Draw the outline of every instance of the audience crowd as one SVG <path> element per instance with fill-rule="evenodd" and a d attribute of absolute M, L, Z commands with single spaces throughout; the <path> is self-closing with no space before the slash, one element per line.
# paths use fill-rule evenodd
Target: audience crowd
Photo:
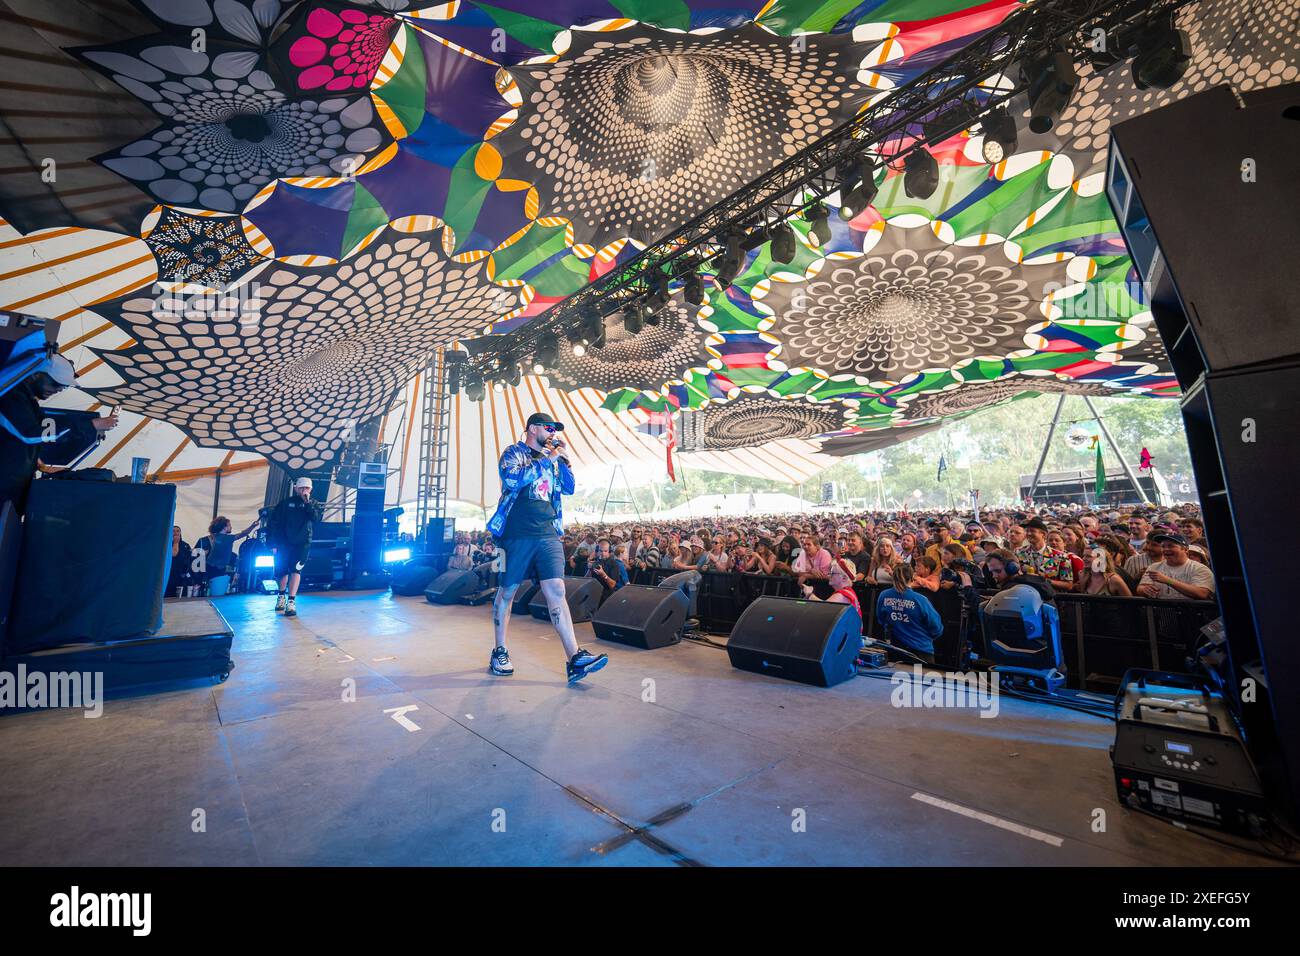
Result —
<path fill-rule="evenodd" d="M 1212 599 L 1215 587 L 1199 511 L 1193 504 L 1171 509 L 1089 510 L 1077 507 L 983 510 L 977 518 L 969 512 L 857 513 L 812 512 L 804 514 L 716 519 L 704 518 L 580 525 L 567 529 L 563 543 L 569 575 L 597 577 L 607 592 L 626 585 L 638 569 L 693 570 L 793 577 L 809 595 L 825 599 L 844 589 L 842 575 L 852 583 L 895 585 L 898 566 L 909 567 L 908 586 L 921 592 L 952 588 L 995 589 L 1017 582 L 1035 586 L 1048 601 L 1058 592 L 1185 600 Z M 487 532 L 460 532 L 455 566 L 487 573 L 500 567 L 501 556 Z"/>

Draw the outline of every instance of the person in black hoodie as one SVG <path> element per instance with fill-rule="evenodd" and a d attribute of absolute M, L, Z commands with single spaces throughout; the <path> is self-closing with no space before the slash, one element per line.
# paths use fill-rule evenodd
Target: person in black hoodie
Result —
<path fill-rule="evenodd" d="M 274 508 L 269 519 L 268 542 L 274 553 L 278 583 L 276 610 L 288 617 L 296 617 L 296 596 L 300 581 L 300 574 L 306 564 L 312 539 L 313 523 L 321 520 L 323 513 L 323 503 L 311 501 L 312 483 L 308 477 L 300 477 L 295 481 L 292 494 Z"/>

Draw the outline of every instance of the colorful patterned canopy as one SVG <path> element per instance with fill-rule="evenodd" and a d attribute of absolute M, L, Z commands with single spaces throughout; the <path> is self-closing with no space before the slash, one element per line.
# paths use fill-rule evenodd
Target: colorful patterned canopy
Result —
<path fill-rule="evenodd" d="M 296 471 L 329 463 L 358 423 L 383 413 L 443 344 L 519 327 L 887 93 L 931 68 L 1023 6 L 1019 0 L 506 0 L 425 5 L 399 0 L 134 0 L 141 14 L 110 21 L 75 4 L 0 3 L 23 14 L 0 40 L 0 65 L 10 77 L 37 70 L 29 89 L 0 91 L 0 111 L 15 137 L 0 175 L 0 306 L 61 320 L 60 347 L 76 358 L 88 398 L 173 425 L 197 445 L 268 458 Z M 550 388 L 597 398 L 592 428 L 633 432 L 604 444 L 612 457 L 649 439 L 635 430 L 649 412 L 681 413 L 714 465 L 748 470 L 733 450 L 780 439 L 848 438 L 887 428 L 914 435 L 930 423 L 1032 392 L 1169 396 L 1178 391 L 1101 186 L 1108 124 L 1224 81 L 1244 89 L 1296 80 L 1300 59 L 1300 0 L 1199 0 L 1177 15 L 1194 46 L 1187 78 L 1168 91 L 1137 91 L 1124 67 L 1083 78 L 1077 96 L 1049 135 L 1021 133 L 1017 150 L 995 166 L 983 161 L 979 125 L 931 145 L 940 185 L 928 200 L 907 197 L 902 169 L 883 170 L 875 203 L 820 244 L 800 219 L 794 261 L 782 265 L 760 246 L 725 290 L 707 275 L 704 306 L 675 301 L 660 323 L 631 336 L 611 317 L 606 347 L 578 356 L 567 342 L 548 376 Z"/>

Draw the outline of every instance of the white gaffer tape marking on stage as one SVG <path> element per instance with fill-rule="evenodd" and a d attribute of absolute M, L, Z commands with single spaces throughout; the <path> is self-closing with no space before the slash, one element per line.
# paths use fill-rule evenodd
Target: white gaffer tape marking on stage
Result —
<path fill-rule="evenodd" d="M 395 708 L 385 709 L 383 713 L 390 714 L 393 720 L 410 732 L 420 731 L 421 727 L 405 716 L 406 713 L 413 711 L 418 710 L 418 705 L 407 705 Z"/>
<path fill-rule="evenodd" d="M 919 792 L 915 792 L 911 795 L 912 799 L 1010 831 L 1048 844 L 1058 848 L 1064 843 L 1062 838 L 972 809 Z"/>
<path fill-rule="evenodd" d="M 372 659 L 372 662 L 383 662 L 395 660 L 397 659 L 396 656 L 386 656 Z"/>
<path fill-rule="evenodd" d="M 473 715 L 468 713 L 464 716 L 466 716 L 466 718 L 471 720 L 474 719 Z"/>

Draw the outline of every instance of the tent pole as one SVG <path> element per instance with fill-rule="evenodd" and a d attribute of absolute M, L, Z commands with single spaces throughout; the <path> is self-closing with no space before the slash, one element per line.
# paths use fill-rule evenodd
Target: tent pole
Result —
<path fill-rule="evenodd" d="M 1083 396 L 1085 404 L 1098 423 L 1104 437 L 1118 458 L 1125 474 L 1129 479 L 1143 504 L 1150 504 L 1151 502 L 1145 491 L 1139 483 L 1122 451 L 1111 434 L 1100 414 L 1098 413 L 1089 396 Z"/>
<path fill-rule="evenodd" d="M 215 471 L 214 493 L 212 509 L 212 519 L 215 520 L 219 512 L 219 506 L 222 476 L 222 470 L 219 466 Z"/>
<path fill-rule="evenodd" d="M 1063 392 L 1060 397 L 1049 428 L 1034 475 L 1029 492 L 1029 500 L 1034 499 L 1055 430 L 1061 417 L 1066 396 Z"/>

